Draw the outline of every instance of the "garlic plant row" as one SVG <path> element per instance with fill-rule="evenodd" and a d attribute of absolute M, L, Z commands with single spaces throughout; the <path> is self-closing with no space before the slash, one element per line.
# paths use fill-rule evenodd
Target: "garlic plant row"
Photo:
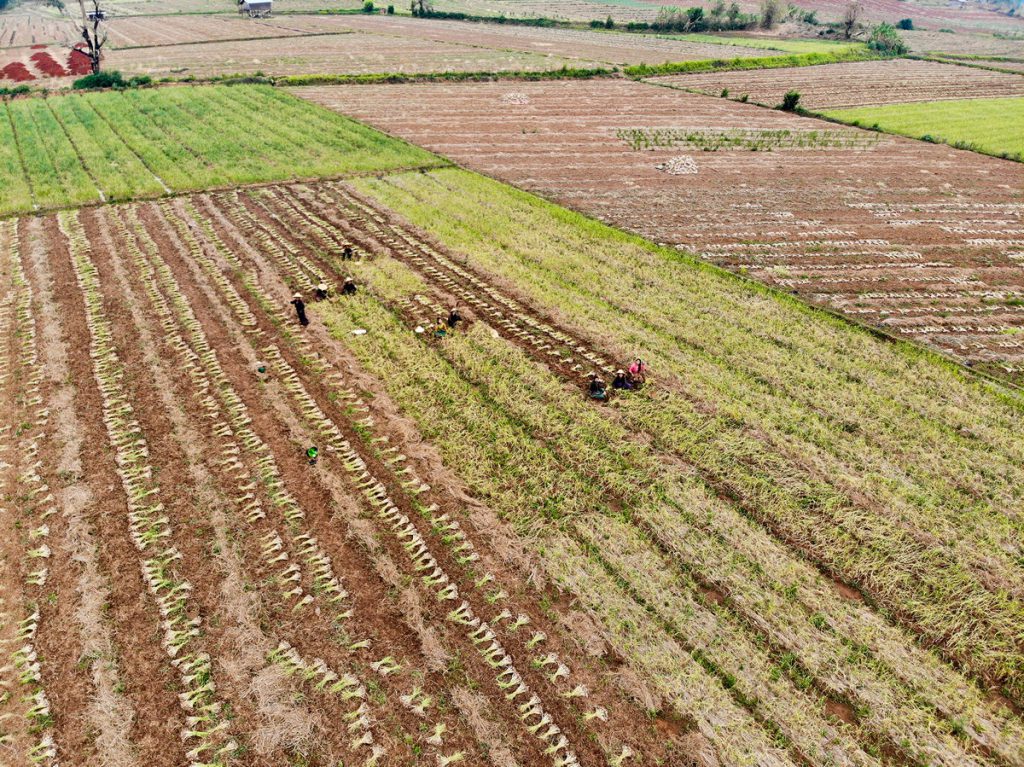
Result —
<path fill-rule="evenodd" d="M 226 765 L 239 745 L 230 735 L 222 703 L 218 698 L 209 655 L 197 648 L 202 622 L 190 603 L 191 584 L 177 575 L 175 563 L 183 557 L 170 541 L 173 532 L 161 501 L 161 490 L 152 478 L 152 469 L 148 462 L 148 445 L 123 383 L 125 372 L 114 343 L 112 326 L 105 313 L 98 272 L 91 258 L 91 248 L 75 213 L 62 213 L 57 216 L 60 228 L 70 245 L 72 266 L 84 300 L 94 378 L 100 391 L 104 423 L 115 454 L 116 470 L 127 498 L 129 524 L 132 539 L 141 556 L 140 563 L 145 582 L 158 607 L 163 635 L 161 644 L 177 671 L 183 690 L 178 697 L 186 716 L 187 725 L 180 735 L 187 748 L 186 756 L 192 767 L 209 767 Z"/>

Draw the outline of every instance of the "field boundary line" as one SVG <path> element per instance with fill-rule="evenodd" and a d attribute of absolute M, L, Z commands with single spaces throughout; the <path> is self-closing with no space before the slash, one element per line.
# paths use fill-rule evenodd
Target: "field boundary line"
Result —
<path fill-rule="evenodd" d="M 338 36 L 352 34 L 356 34 L 356 30 L 348 30 L 344 31 L 318 32 L 306 32 L 300 31 L 296 34 L 270 35 L 266 36 L 197 40 L 184 41 L 146 45 L 111 46 L 111 50 L 118 51 L 140 50 L 157 48 L 174 47 L 193 45 L 205 45 L 240 42 L 266 41 L 288 39 L 298 39 L 306 37 L 315 37 Z"/>

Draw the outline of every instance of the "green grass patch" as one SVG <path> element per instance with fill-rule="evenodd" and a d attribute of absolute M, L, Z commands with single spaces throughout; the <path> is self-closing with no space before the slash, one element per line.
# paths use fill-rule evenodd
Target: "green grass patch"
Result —
<path fill-rule="evenodd" d="M 124 200 L 210 187 L 440 165 L 444 162 L 430 153 L 267 85 L 168 87 L 164 88 L 99 92 L 44 98 L 20 99 L 0 104 L 0 215 L 86 204 L 103 200 Z"/>
<path fill-rule="evenodd" d="M 618 72 L 618 68 L 564 68 L 547 71 L 525 71 L 515 70 L 480 72 L 394 73 L 348 74 L 310 74 L 276 77 L 272 79 L 276 85 L 287 86 L 372 84 L 390 84 L 416 82 L 440 82 L 518 80 L 534 81 L 566 79 L 585 79 L 610 76 Z"/>
<path fill-rule="evenodd" d="M 625 68 L 624 73 L 635 78 L 712 71 L 749 70 L 798 67 L 874 59 L 880 57 L 865 46 L 829 52 L 809 52 L 775 56 L 671 62 L 658 65 L 638 65 Z"/>
<path fill-rule="evenodd" d="M 883 131 L 920 139 L 949 144 L 953 146 L 1022 161 L 1024 157 L 1024 97 L 968 99 L 885 105 L 826 111 L 825 116 L 847 123 L 868 127 L 876 127 Z"/>
<path fill-rule="evenodd" d="M 830 40 L 772 39 L 698 33 L 667 36 L 674 39 L 697 43 L 715 44 L 746 47 L 796 54 L 818 53 L 833 54 L 848 51 L 863 51 L 867 47 L 862 43 Z"/>

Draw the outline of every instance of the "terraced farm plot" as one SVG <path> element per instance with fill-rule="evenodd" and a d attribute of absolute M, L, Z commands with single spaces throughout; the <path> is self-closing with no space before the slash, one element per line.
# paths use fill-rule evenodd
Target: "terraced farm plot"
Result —
<path fill-rule="evenodd" d="M 652 82 L 718 95 L 725 89 L 734 97 L 748 95 L 751 101 L 770 106 L 780 104 L 786 91 L 795 90 L 801 94 L 800 104 L 808 109 L 819 111 L 847 107 L 934 101 L 944 99 L 982 99 L 1002 97 L 1024 96 L 1024 78 L 1015 75 L 929 61 L 897 59 L 889 60 L 839 63 L 797 68 L 676 75 L 654 78 Z"/>
<path fill-rule="evenodd" d="M 934 30 L 901 30 L 900 35 L 915 54 L 942 54 L 1008 56 L 1024 57 L 1024 34 L 1014 35 L 1003 34 L 998 37 L 992 34 L 974 33 L 951 33 Z"/>
<path fill-rule="evenodd" d="M 993 154 L 1010 156 L 1020 161 L 1024 160 L 1024 97 L 941 101 L 907 104 L 890 104 L 849 109 L 827 110 L 823 114 L 845 122 L 870 126 L 878 125 L 882 130 L 916 138 L 923 138 L 966 147 Z"/>
<path fill-rule="evenodd" d="M 132 74 L 209 77 L 218 75 L 262 72 L 268 75 L 448 72 L 541 71 L 587 65 L 578 59 L 567 59 L 556 56 L 495 50 L 451 43 L 442 43 L 366 33 L 355 35 L 341 34 L 233 42 L 218 44 L 200 44 L 111 51 L 108 58 L 110 67 Z"/>
<path fill-rule="evenodd" d="M 179 45 L 185 43 L 207 43 L 216 44 L 226 40 L 238 40 L 252 38 L 281 37 L 302 34 L 287 23 L 288 17 L 268 19 L 254 19 L 221 15 L 191 16 L 129 16 L 112 18 L 107 25 L 110 50 L 116 48 Z"/>
<path fill-rule="evenodd" d="M 78 33 L 74 25 L 69 19 L 30 4 L 19 4 L 0 13 L 0 50 L 18 47 L 24 47 L 57 43 L 71 43 L 77 39 Z"/>
<path fill-rule="evenodd" d="M 1024 366 L 1024 319 L 1021 269 L 1024 201 L 1020 165 L 890 136 L 864 148 L 780 149 L 769 152 L 683 150 L 675 146 L 634 151 L 616 132 L 635 129 L 796 131 L 802 133 L 835 128 L 819 121 L 639 83 L 594 81 L 583 83 L 475 83 L 308 89 L 301 94 L 434 150 L 476 170 L 526 188 L 658 242 L 667 243 L 844 312 L 850 316 L 1013 376 Z M 691 163 L 696 172 L 673 173 Z"/>
<path fill-rule="evenodd" d="M 437 163 L 436 159 L 419 149 L 390 141 L 374 131 L 266 86 L 168 88 L 16 100 L 3 104 L 0 125 L 0 214 L 158 195 L 166 192 L 231 184 L 328 175 Z"/>
<path fill-rule="evenodd" d="M 524 27 L 393 17 L 351 17 L 344 20 L 344 24 L 370 32 L 440 42 L 579 59 L 589 64 L 595 61 L 616 65 L 653 64 L 674 61 L 763 56 L 766 52 L 739 46 L 715 44 L 704 41 L 682 41 L 651 35 L 544 28 Z"/>
<path fill-rule="evenodd" d="M 150 765 L 287 763 L 299 751 L 308 765 L 420 763 L 539 767 L 678 764 L 819 767 L 927 760 L 946 767 L 1001 767 L 1024 758 L 1024 722 L 971 680 L 976 676 L 1020 701 L 1017 570 L 1021 403 L 1012 395 L 904 345 L 892 345 L 753 286 L 462 170 L 212 192 L 0 222 L 1 404 L 12 425 L 0 432 L 0 477 L 22 523 L 3 543 L 4 633 L 21 648 L 5 673 L 5 754 L 50 766 L 118 759 Z M 650 359 L 656 384 L 601 408 L 581 396 L 582 376 L 635 352 Z M 357 295 L 309 303 L 310 327 L 299 329 L 287 298 L 349 273 L 361 284 Z M 457 300 L 467 322 L 441 340 L 413 332 Z M 860 599 L 852 584 L 892 611 L 884 614 Z M 972 439 L 954 436 L 963 422 L 972 423 Z M 943 446 L 925 461 L 920 444 Z"/>

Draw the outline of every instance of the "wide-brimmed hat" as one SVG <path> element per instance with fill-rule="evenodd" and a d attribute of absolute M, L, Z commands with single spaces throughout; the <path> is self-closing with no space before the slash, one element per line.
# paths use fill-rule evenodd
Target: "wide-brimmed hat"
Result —
<path fill-rule="evenodd" d="M 296 292 L 296 293 L 293 294 L 293 299 L 301 299 L 302 297 L 301 293 Z"/>

